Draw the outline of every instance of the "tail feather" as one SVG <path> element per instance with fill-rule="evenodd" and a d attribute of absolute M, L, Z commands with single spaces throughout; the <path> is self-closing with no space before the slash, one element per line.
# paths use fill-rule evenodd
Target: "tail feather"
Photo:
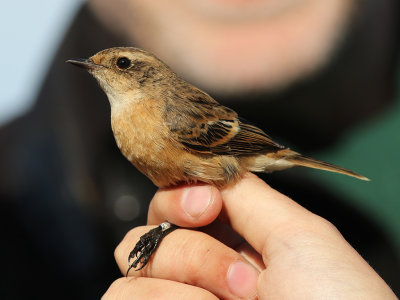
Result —
<path fill-rule="evenodd" d="M 286 149 L 280 151 L 288 151 L 291 155 L 286 155 L 289 153 L 285 153 L 285 160 L 290 162 L 297 166 L 301 166 L 310 168 L 319 169 L 332 172 L 343 174 L 363 180 L 370 181 L 368 178 L 350 170 L 341 167 L 322 161 L 307 157 L 301 155 L 295 152 L 287 149 Z"/>

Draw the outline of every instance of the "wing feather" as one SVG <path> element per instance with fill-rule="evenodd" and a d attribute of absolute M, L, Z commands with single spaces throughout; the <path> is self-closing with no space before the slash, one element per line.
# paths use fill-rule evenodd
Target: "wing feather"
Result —
<path fill-rule="evenodd" d="M 207 154 L 224 155 L 250 155 L 256 153 L 264 153 L 275 152 L 285 148 L 272 140 L 264 131 L 244 120 L 239 118 L 236 112 L 218 103 L 208 95 L 197 89 L 195 95 L 188 96 L 186 99 L 176 99 L 168 105 L 179 105 L 179 109 L 173 109 L 173 107 L 166 107 L 168 124 L 172 137 L 191 151 Z"/>

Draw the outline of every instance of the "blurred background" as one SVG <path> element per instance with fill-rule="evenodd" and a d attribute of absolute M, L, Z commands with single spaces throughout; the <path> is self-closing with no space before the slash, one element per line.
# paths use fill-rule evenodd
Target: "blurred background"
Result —
<path fill-rule="evenodd" d="M 1 58 L 0 63 L 0 223 L 2 242 L 0 253 L 2 272 L 0 283 L 0 299 L 16 299 L 31 297 L 69 299 L 98 299 L 113 281 L 121 275 L 114 261 L 113 250 L 131 227 L 145 224 L 148 204 L 155 191 L 153 184 L 128 163 L 116 147 L 110 126 L 110 108 L 105 95 L 88 74 L 64 63 L 69 58 L 87 57 L 103 49 L 115 46 L 137 46 L 152 51 L 181 75 L 262 128 L 279 142 L 307 155 L 349 168 L 373 179 L 368 183 L 338 175 L 300 168 L 260 176 L 272 186 L 313 212 L 331 221 L 351 244 L 377 271 L 396 292 L 400 291 L 400 160 L 400 87 L 400 31 L 399 4 L 397 0 L 331 0 L 327 1 L 293 0 L 278 2 L 259 0 L 255 1 L 117 0 L 40 0 L 31 2 L 0 1 Z M 273 22 L 281 12 L 292 11 L 308 3 L 318 6 L 310 12 L 297 12 L 304 22 L 298 24 L 288 21 L 283 27 Z"/>
<path fill-rule="evenodd" d="M 0 6 L 0 32 L 2 39 L 2 46 L 0 50 L 1 61 L 0 78 L 2 88 L 0 92 L 0 126 L 27 111 L 31 106 L 38 92 L 46 71 L 49 67 L 54 54 L 77 10 L 83 1 L 79 0 L 58 0 L 52 1 L 40 0 L 38 1 L 21 3 L 14 1 L 1 1 Z M 20 61 L 17 66 L 16 61 Z"/>
<path fill-rule="evenodd" d="M 15 1 L 1 1 L 0 6 L 0 34 L 2 38 L 2 47 L 0 47 L 0 56 L 3 58 L 0 63 L 0 80 L 2 88 L 0 90 L 0 126 L 27 111 L 32 105 L 36 97 L 45 74 L 50 65 L 53 56 L 76 12 L 83 0 L 39 0 L 33 2 L 27 1 L 22 4 Z"/>

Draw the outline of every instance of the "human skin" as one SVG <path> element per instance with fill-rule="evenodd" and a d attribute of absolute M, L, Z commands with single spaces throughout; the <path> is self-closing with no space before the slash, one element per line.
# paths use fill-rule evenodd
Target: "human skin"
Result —
<path fill-rule="evenodd" d="M 151 202 L 148 218 L 148 225 L 154 225 L 166 220 L 184 227 L 200 227 L 213 223 L 205 228 L 205 232 L 183 229 L 178 229 L 167 236 L 146 267 L 140 271 L 130 273 L 130 277 L 117 279 L 110 287 L 102 299 L 131 299 L 135 297 L 153 299 L 158 296 L 164 299 L 252 299 L 256 297 L 262 299 L 397 299 L 389 287 L 358 253 L 350 246 L 334 226 L 326 220 L 308 211 L 289 198 L 273 189 L 253 174 L 248 173 L 237 185 L 219 191 L 214 187 L 206 185 L 181 186 L 169 189 L 160 189 Z M 127 257 L 132 247 L 140 236 L 154 226 L 143 226 L 131 230 L 117 248 L 115 252 L 115 259 L 124 274 L 128 266 Z"/>
<path fill-rule="evenodd" d="M 103 299 L 159 298 L 168 299 L 213 299 L 220 298 L 235 299 L 237 294 L 249 299 L 257 294 L 260 299 L 271 298 L 286 299 L 335 298 L 388 299 L 396 298 L 387 285 L 343 238 L 333 225 L 299 206 L 295 202 L 269 187 L 253 175 L 249 175 L 232 188 L 220 192 L 212 186 L 212 202 L 204 205 L 204 190 L 199 189 L 185 202 L 181 197 L 189 192 L 187 186 L 158 191 L 151 203 L 148 224 L 154 225 L 167 220 L 184 227 L 199 227 L 209 224 L 219 216 L 218 221 L 207 227 L 207 233 L 182 229 L 176 230 L 166 237 L 146 268 L 138 272 L 131 272 L 129 279 L 121 278 L 114 282 Z M 284 87 L 319 70 L 330 58 L 339 44 L 350 23 L 356 0 L 297 0 L 275 1 L 207 0 L 203 1 L 175 0 L 167 1 L 145 0 L 89 0 L 90 5 L 101 21 L 117 34 L 121 34 L 134 45 L 152 51 L 186 79 L 209 91 L 227 94 L 235 94 L 256 90 L 270 90 Z M 115 255 L 122 272 L 126 272 L 128 254 L 141 235 L 149 230 L 149 226 L 132 229 L 116 250 Z M 207 208 L 203 213 L 195 212 L 201 208 Z M 241 243 L 243 237 L 251 246 Z M 194 217 L 184 211 L 184 206 Z M 232 234 L 232 229 L 240 235 Z"/>
<path fill-rule="evenodd" d="M 282 88 L 320 69 L 331 57 L 347 30 L 356 7 L 356 0 L 286 0 L 282 1 L 260 0 L 247 1 L 237 0 L 173 0 L 169 1 L 147 0 L 87 0 L 100 20 L 117 35 L 121 35 L 132 44 L 154 53 L 187 80 L 209 91 L 227 94 L 236 94 L 256 90 L 275 89 Z"/>

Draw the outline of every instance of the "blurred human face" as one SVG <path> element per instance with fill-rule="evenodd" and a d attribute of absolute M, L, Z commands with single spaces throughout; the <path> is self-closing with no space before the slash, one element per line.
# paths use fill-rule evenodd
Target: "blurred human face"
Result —
<path fill-rule="evenodd" d="M 282 88 L 302 77 L 309 75 L 320 68 L 329 58 L 342 36 L 348 23 L 356 0 L 162 0 L 89 0 L 94 11 L 106 25 L 126 38 L 137 46 L 153 52 L 186 79 L 210 91 L 231 94 L 259 90 Z"/>

